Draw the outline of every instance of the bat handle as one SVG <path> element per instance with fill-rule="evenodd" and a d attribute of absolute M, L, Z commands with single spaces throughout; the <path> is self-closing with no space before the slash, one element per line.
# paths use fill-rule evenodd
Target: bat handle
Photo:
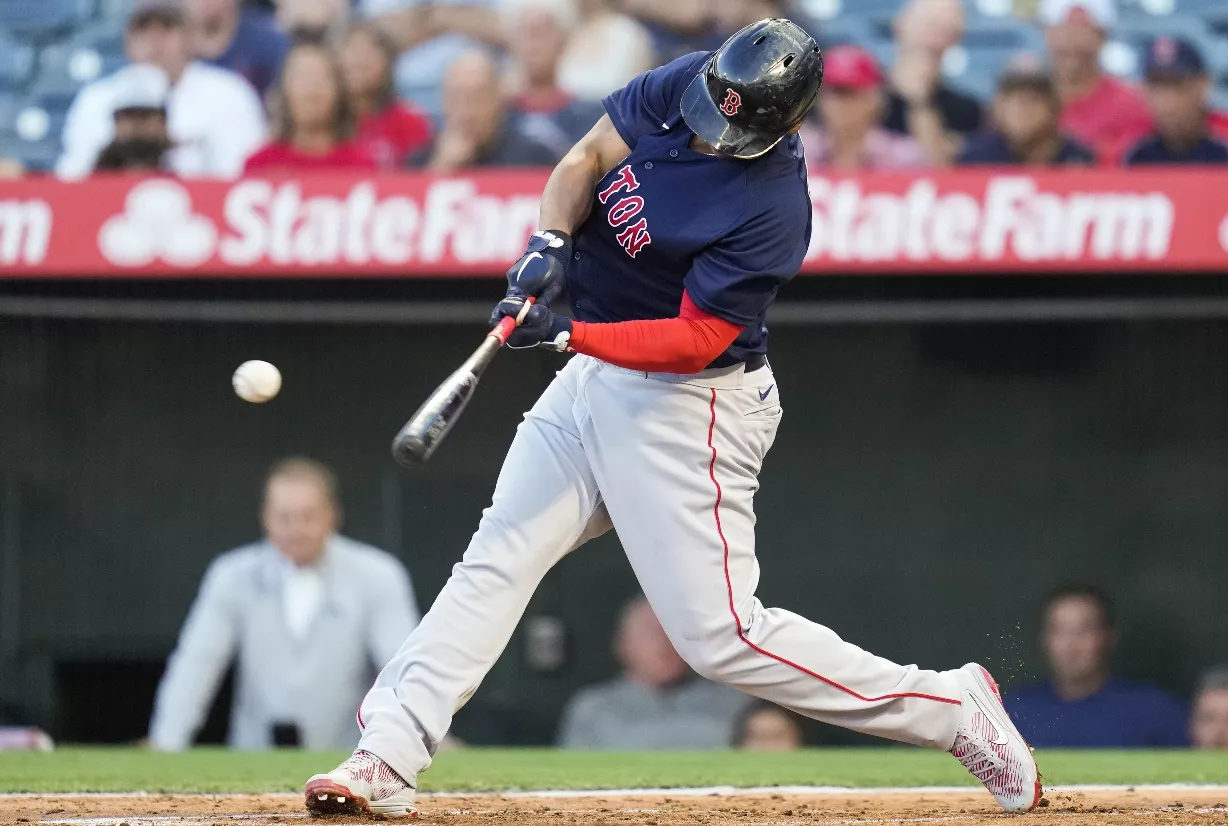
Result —
<path fill-rule="evenodd" d="M 518 325 L 517 318 L 513 316 L 505 316 L 487 335 L 483 342 L 464 364 L 461 369 L 472 373 L 477 376 L 481 375 L 497 353 L 507 341 Z M 526 305 L 530 306 L 536 301 L 532 296 L 526 298 Z"/>
<path fill-rule="evenodd" d="M 512 316 L 506 316 L 488 333 L 488 337 L 495 339 L 501 347 L 505 344 L 518 325 L 518 321 L 516 317 Z M 530 296 L 525 299 L 526 308 L 536 302 L 534 297 Z"/>

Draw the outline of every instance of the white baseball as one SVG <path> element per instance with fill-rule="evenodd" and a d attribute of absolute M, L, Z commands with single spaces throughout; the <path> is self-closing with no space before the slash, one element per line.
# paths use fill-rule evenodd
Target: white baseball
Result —
<path fill-rule="evenodd" d="M 280 372 L 273 364 L 260 360 L 249 360 L 239 366 L 232 377 L 232 385 L 237 395 L 245 401 L 253 403 L 261 403 L 269 401 L 277 395 L 281 387 L 282 379 Z"/>

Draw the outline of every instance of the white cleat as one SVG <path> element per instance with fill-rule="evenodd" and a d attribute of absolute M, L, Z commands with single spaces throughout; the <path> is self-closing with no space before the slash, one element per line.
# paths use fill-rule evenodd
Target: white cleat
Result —
<path fill-rule="evenodd" d="M 970 663 L 955 673 L 962 687 L 962 716 L 951 752 L 969 772 L 979 779 L 1007 812 L 1020 813 L 1032 811 L 1040 801 L 1042 789 L 1039 771 L 1031 750 L 1009 718 L 1001 699 L 998 687 L 990 674 L 978 664 Z"/>
<path fill-rule="evenodd" d="M 359 750 L 331 773 L 312 776 L 305 786 L 305 803 L 308 810 L 315 815 L 375 815 L 416 818 L 418 813 L 415 804 L 415 789 L 390 767 L 374 754 Z"/>

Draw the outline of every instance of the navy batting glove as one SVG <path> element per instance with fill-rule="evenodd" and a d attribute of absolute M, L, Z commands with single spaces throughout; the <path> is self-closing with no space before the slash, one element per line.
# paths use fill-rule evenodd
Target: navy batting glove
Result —
<path fill-rule="evenodd" d="M 540 347 L 558 352 L 567 352 L 572 330 L 572 320 L 566 317 L 554 314 L 546 305 L 538 303 L 531 306 L 524 315 L 520 324 L 507 341 L 508 346 L 514 349 Z M 497 305 L 491 317 L 491 327 L 497 325 L 502 318 L 509 316 L 515 318 L 520 317 L 524 307 L 524 297 L 508 296 Z"/>
<path fill-rule="evenodd" d="M 573 251 L 573 240 L 569 234 L 556 230 L 542 230 L 531 236 L 525 253 L 507 272 L 508 296 L 534 296 L 539 303 L 547 306 L 561 295 L 565 287 L 566 275 Z"/>

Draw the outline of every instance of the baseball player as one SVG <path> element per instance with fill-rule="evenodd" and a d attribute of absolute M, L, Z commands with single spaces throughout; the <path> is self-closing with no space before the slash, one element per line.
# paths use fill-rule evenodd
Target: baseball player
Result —
<path fill-rule="evenodd" d="M 1011 812 L 1031 811 L 1041 797 L 1038 770 L 1029 749 L 1007 716 L 991 676 L 975 663 L 944 673 L 898 665 L 841 640 L 834 632 L 786 610 L 765 608 L 755 596 L 759 573 L 755 552 L 753 499 L 759 470 L 782 418 L 779 388 L 766 358 L 765 313 L 780 287 L 798 272 L 809 243 L 811 208 L 798 129 L 821 87 L 824 62 L 816 42 L 789 20 L 771 19 L 745 27 L 714 53 L 694 53 L 640 76 L 604 101 L 606 115 L 555 168 L 542 196 L 541 228 L 508 274 L 509 291 L 493 315 L 520 319 L 509 345 L 576 352 L 521 423 L 476 534 L 430 611 L 381 673 L 359 710 L 360 748 L 335 771 L 308 780 L 305 804 L 315 813 L 413 815 L 417 775 L 427 768 L 456 711 L 471 697 L 506 645 L 540 579 L 564 555 L 614 526 L 645 595 L 677 650 L 697 673 L 818 720 L 907 743 L 948 750 Z M 551 304 L 567 294 L 573 319 L 554 313 Z"/>

